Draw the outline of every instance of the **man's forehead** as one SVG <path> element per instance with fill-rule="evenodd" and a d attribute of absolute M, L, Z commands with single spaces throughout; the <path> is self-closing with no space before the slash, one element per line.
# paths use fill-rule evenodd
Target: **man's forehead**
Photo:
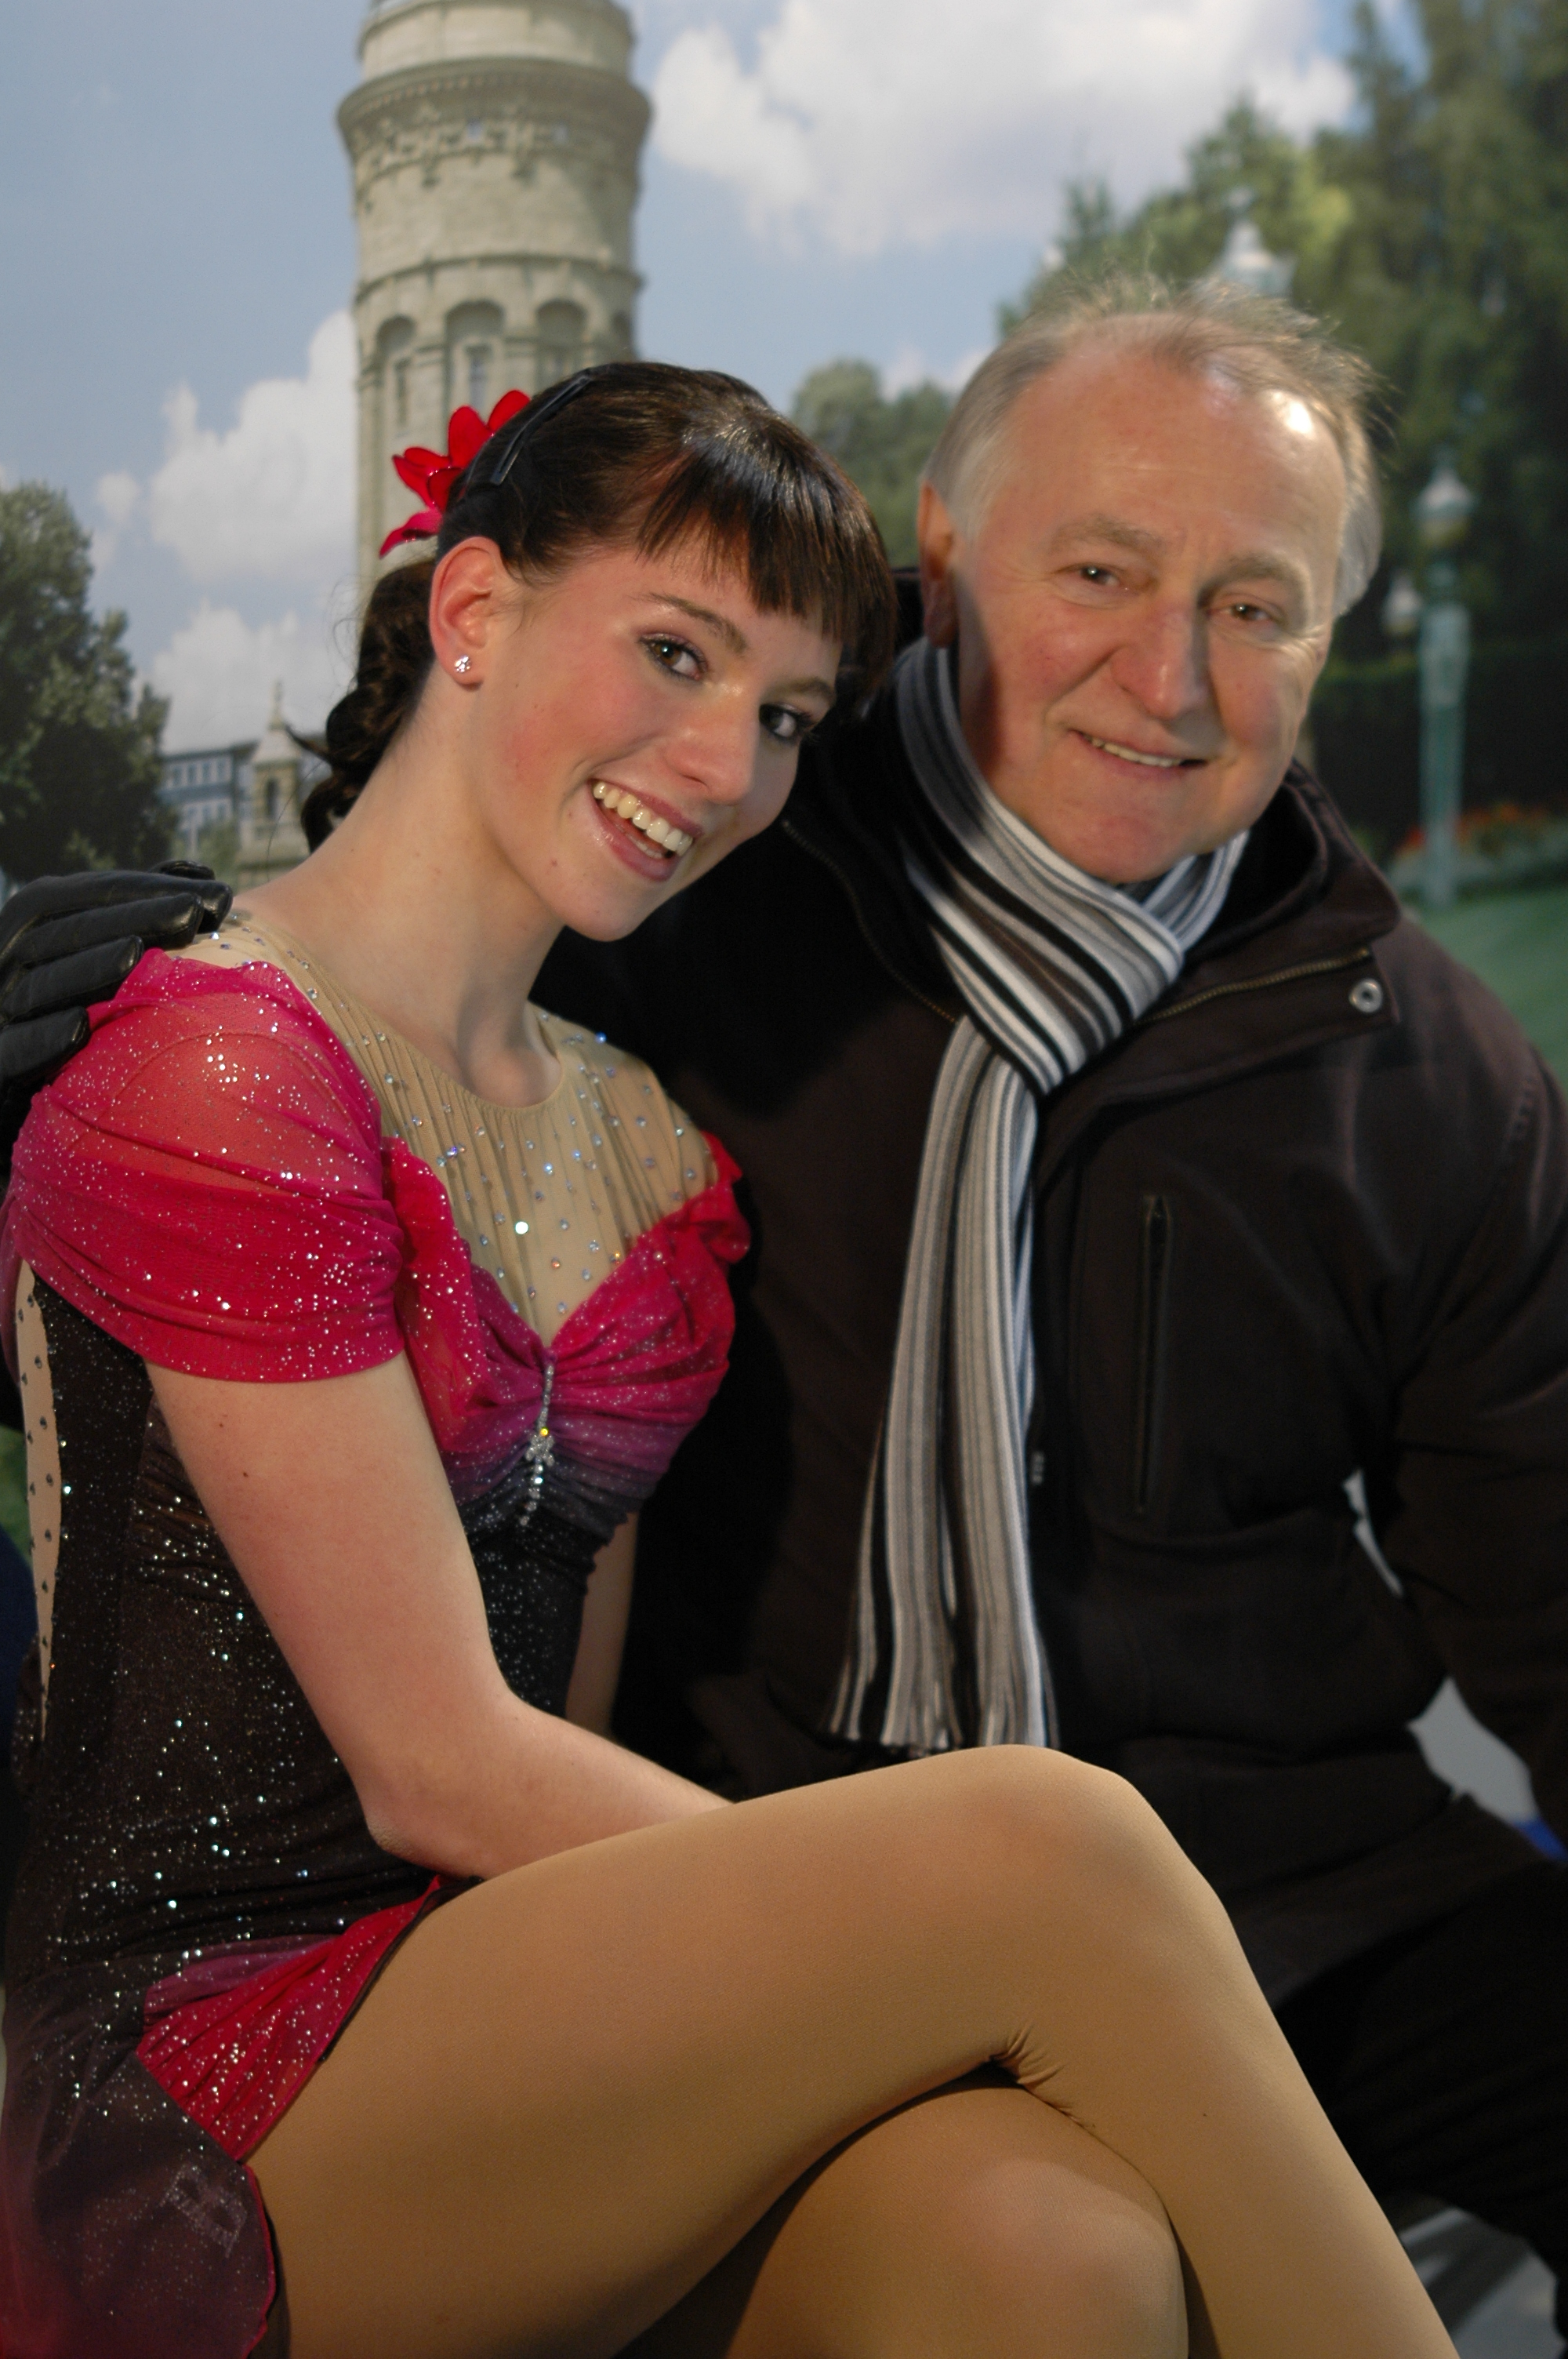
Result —
<path fill-rule="evenodd" d="M 1076 497 L 1085 490 L 1086 469 L 1115 478 L 1147 472 L 1155 478 L 1178 474 L 1184 461 L 1271 459 L 1289 475 L 1343 484 L 1343 467 L 1333 434 L 1318 410 L 1288 388 L 1248 388 L 1219 365 L 1192 371 L 1157 354 L 1097 342 L 1072 353 L 1022 390 L 1000 430 L 999 484 L 1013 495 Z"/>
<path fill-rule="evenodd" d="M 1022 534 L 1037 548 L 1088 539 L 1160 558 L 1200 540 L 1209 560 L 1239 562 L 1249 573 L 1297 574 L 1302 540 L 1338 539 L 1346 485 L 1337 447 L 1325 423 L 1304 401 L 1289 393 L 1252 393 L 1227 380 L 1189 375 L 1141 353 L 1076 353 L 1021 395 L 1004 440 L 1000 468 L 976 536 L 983 540 L 998 527 L 1009 540 Z"/>

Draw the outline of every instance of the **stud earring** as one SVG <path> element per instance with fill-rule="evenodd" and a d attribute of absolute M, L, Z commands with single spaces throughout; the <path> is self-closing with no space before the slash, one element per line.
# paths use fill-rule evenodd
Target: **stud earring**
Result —
<path fill-rule="evenodd" d="M 456 660 L 454 669 L 460 676 L 467 676 L 472 669 L 472 660 L 470 656 L 464 654 Z"/>

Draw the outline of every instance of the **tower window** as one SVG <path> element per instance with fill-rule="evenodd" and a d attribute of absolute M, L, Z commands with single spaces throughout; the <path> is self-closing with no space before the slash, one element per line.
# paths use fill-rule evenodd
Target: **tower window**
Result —
<path fill-rule="evenodd" d="M 405 359 L 395 364 L 394 383 L 395 423 L 400 429 L 406 427 L 408 420 L 408 388 L 409 363 Z"/>
<path fill-rule="evenodd" d="M 490 354 L 488 346 L 475 345 L 468 348 L 468 402 L 483 416 L 487 409 L 486 394 Z"/>
<path fill-rule="evenodd" d="M 570 375 L 581 364 L 586 322 L 581 308 L 566 300 L 553 300 L 540 307 L 536 321 L 539 363 L 538 386 L 548 386 Z"/>

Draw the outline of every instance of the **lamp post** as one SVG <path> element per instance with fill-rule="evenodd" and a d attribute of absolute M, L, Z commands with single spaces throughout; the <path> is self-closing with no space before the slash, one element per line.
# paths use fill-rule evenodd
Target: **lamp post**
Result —
<path fill-rule="evenodd" d="M 1456 827 L 1462 794 L 1465 683 L 1470 652 L 1470 622 L 1467 609 L 1457 596 L 1457 571 L 1449 553 L 1464 537 L 1476 499 L 1455 473 L 1451 451 L 1438 451 L 1432 478 L 1414 506 L 1418 533 L 1428 556 L 1425 595 L 1421 607 L 1418 653 L 1421 713 L 1421 817 L 1424 845 L 1422 896 L 1433 908 L 1451 906 L 1455 893 Z"/>

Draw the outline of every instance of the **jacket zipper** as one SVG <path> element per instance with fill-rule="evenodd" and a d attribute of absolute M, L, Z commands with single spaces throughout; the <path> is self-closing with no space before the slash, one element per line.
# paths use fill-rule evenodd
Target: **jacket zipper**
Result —
<path fill-rule="evenodd" d="M 1154 1010 L 1141 1018 L 1133 1029 L 1141 1029 L 1181 1016 L 1193 1009 L 1219 999 L 1256 992 L 1292 981 L 1341 971 L 1370 962 L 1373 954 L 1369 946 L 1363 946 L 1351 953 L 1336 958 L 1299 964 L 1259 977 L 1212 986 L 1173 1005 Z"/>
<path fill-rule="evenodd" d="M 1167 1297 L 1174 1223 L 1173 1207 L 1162 1194 L 1145 1194 L 1141 1201 L 1137 1310 L 1137 1346 L 1134 1407 L 1132 1507 L 1136 1516 L 1147 1516 L 1155 1463 L 1162 1408 Z"/>
<path fill-rule="evenodd" d="M 942 1006 L 909 981 L 888 959 L 866 921 L 855 886 L 844 870 L 829 855 L 806 840 L 786 819 L 781 822 L 783 833 L 832 875 L 845 893 L 856 919 L 858 929 L 880 967 L 898 987 L 953 1028 L 959 1019 L 952 1010 Z"/>

